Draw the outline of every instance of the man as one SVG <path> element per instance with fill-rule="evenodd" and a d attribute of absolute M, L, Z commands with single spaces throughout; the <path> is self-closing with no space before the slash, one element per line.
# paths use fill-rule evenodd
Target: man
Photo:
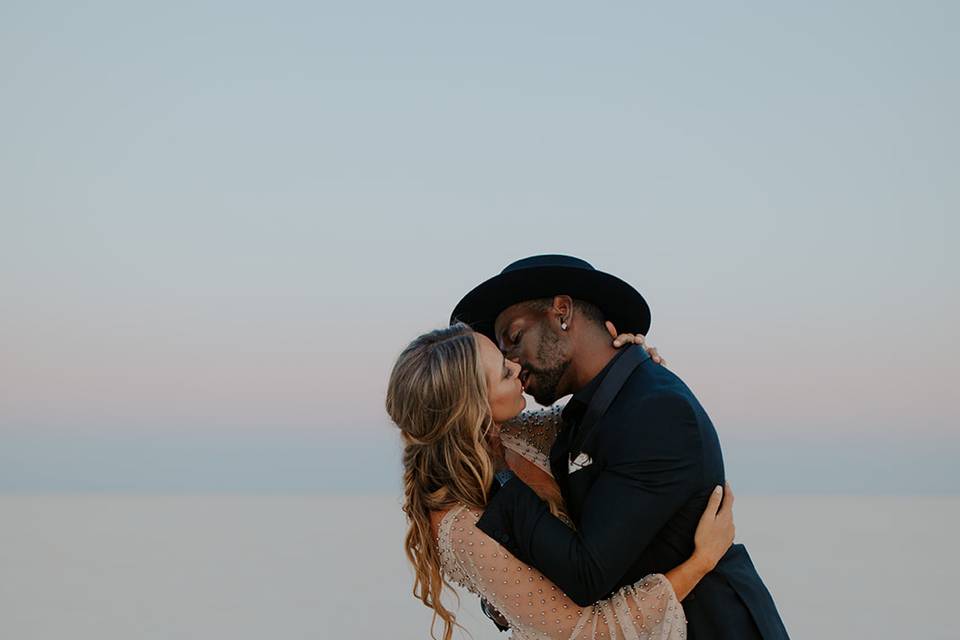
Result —
<path fill-rule="evenodd" d="M 651 316 L 645 300 L 633 287 L 577 258 L 547 254 L 516 261 L 466 295 L 453 312 L 452 321 L 464 321 L 499 345 L 506 357 L 520 364 L 524 390 L 545 406 L 573 393 L 563 412 L 563 424 L 551 452 L 551 470 L 561 490 L 576 530 L 551 515 L 544 501 L 506 469 L 498 472 L 493 496 L 477 526 L 521 560 L 536 567 L 580 606 L 588 606 L 649 573 L 664 573 L 693 552 L 695 529 L 713 487 L 725 484 L 719 439 L 709 418 L 687 385 L 637 347 L 615 351 L 603 322 L 610 319 L 620 332 L 647 334 Z M 743 546 L 736 544 L 683 602 L 690 639 L 784 639 L 788 637 L 775 605 Z"/>

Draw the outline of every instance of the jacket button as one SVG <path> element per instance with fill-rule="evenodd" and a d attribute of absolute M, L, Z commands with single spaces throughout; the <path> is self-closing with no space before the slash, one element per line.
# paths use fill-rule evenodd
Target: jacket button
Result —
<path fill-rule="evenodd" d="M 509 535 L 505 533 L 502 533 L 500 537 L 500 542 L 505 543 L 509 541 Z"/>

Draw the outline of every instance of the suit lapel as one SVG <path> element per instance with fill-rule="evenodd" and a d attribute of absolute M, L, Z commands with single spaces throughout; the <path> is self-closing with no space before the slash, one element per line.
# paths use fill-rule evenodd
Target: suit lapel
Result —
<path fill-rule="evenodd" d="M 635 369 L 650 357 L 643 348 L 631 344 L 613 365 L 595 392 L 573 437 L 569 440 L 566 449 L 567 459 L 578 456 L 590 440 L 599 421 L 606 412 L 621 389 Z M 551 468 L 555 463 L 551 457 Z M 568 462 L 563 461 L 565 470 Z"/>
<path fill-rule="evenodd" d="M 551 448 L 550 463 L 551 471 L 563 494 L 565 494 L 567 489 L 567 481 L 568 467 L 567 462 L 571 436 L 573 430 L 572 425 L 563 420 L 562 427 L 558 432 L 557 437 Z"/>
<path fill-rule="evenodd" d="M 565 499 L 569 501 L 569 460 L 581 452 L 596 424 L 606 411 L 632 372 L 650 356 L 643 349 L 635 346 L 629 346 L 612 366 L 591 399 L 579 425 L 568 423 L 565 419 L 550 452 L 550 463 L 551 471 Z"/>

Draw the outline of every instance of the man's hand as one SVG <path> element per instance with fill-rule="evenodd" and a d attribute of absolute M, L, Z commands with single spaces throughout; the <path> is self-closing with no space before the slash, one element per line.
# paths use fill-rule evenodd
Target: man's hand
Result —
<path fill-rule="evenodd" d="M 647 352 L 655 363 L 666 366 L 666 360 L 659 355 L 656 348 L 647 346 L 644 336 L 640 334 L 618 334 L 614 324 L 606 320 L 605 325 L 613 340 L 612 344 L 616 349 L 629 344 L 638 344 Z"/>

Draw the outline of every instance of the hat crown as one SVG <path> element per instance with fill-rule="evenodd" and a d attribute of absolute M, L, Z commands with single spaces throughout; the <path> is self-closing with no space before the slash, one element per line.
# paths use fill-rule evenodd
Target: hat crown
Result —
<path fill-rule="evenodd" d="M 529 268 L 552 267 L 576 268 L 594 271 L 594 267 L 584 260 L 571 256 L 559 254 L 544 254 L 521 259 L 509 264 L 502 270 L 501 274 L 504 274 Z"/>

